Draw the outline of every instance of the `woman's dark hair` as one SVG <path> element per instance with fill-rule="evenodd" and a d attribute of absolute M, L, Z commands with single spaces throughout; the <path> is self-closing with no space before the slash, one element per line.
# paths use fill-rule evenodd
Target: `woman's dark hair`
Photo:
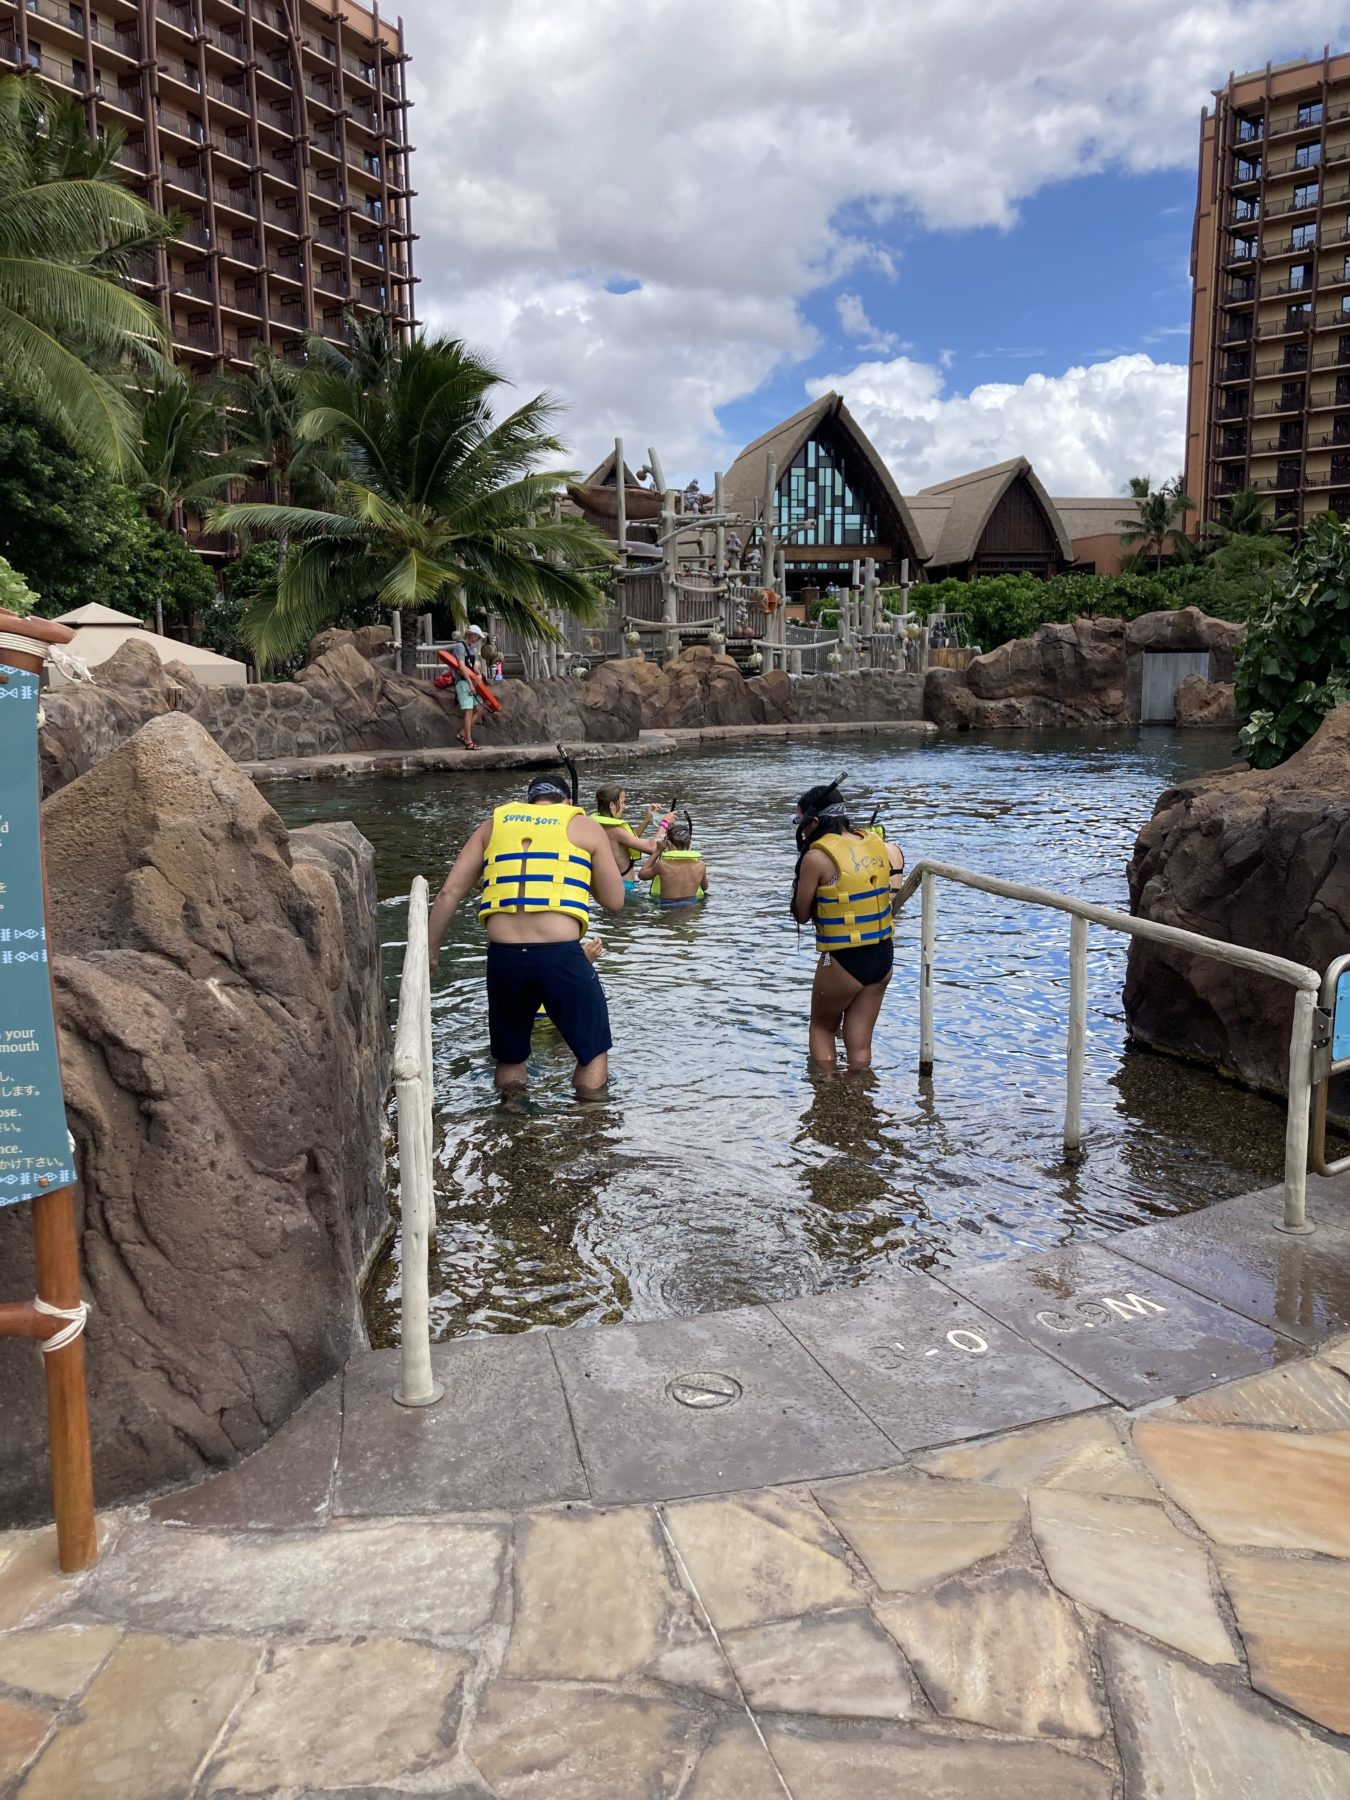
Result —
<path fill-rule="evenodd" d="M 796 827 L 797 861 L 793 877 L 788 910 L 792 912 L 804 857 L 817 838 L 829 830 L 847 830 L 851 824 L 840 789 L 847 776 L 844 772 L 832 782 L 814 786 L 798 797 L 797 807 L 802 816 Z"/>

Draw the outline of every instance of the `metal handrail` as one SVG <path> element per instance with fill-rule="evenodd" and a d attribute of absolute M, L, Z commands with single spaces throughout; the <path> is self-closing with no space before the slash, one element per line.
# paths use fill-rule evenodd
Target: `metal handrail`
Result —
<path fill-rule="evenodd" d="M 413 879 L 409 901 L 407 940 L 401 976 L 393 1061 L 399 1145 L 403 1259 L 402 1273 L 400 1381 L 393 1398 L 401 1405 L 415 1407 L 431 1406 L 443 1396 L 443 1386 L 434 1379 L 431 1365 L 428 1268 L 430 1239 L 435 1225 L 433 1166 L 433 1059 L 430 1002 L 429 899 L 426 879 L 418 875 Z"/>
<path fill-rule="evenodd" d="M 1316 970 L 1281 957 L 1046 890 L 926 859 L 913 870 L 901 891 L 901 899 L 921 887 L 920 1074 L 931 1074 L 934 1058 L 933 985 L 936 939 L 936 880 L 941 879 L 1018 902 L 1065 912 L 1070 915 L 1070 994 L 1064 1146 L 1066 1161 L 1081 1158 L 1081 1106 L 1085 1055 L 1087 930 L 1090 924 L 1191 954 L 1208 956 L 1248 972 L 1268 976 L 1296 989 L 1289 1058 L 1283 1220 L 1278 1228 L 1298 1235 L 1312 1230 L 1306 1219 L 1306 1184 L 1309 1159 L 1314 1027 L 1324 977 Z"/>

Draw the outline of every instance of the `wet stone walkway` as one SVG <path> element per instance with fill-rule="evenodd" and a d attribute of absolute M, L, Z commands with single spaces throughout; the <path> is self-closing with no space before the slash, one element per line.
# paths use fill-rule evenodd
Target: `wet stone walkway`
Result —
<path fill-rule="evenodd" d="M 428 1413 L 392 1407 L 393 1355 L 363 1357 L 241 1468 L 146 1507 L 106 1515 L 100 1566 L 73 1580 L 56 1575 L 50 1532 L 0 1535 L 0 1796 L 13 1800 L 198 1800 L 211 1796 L 368 1800 L 871 1800 L 1345 1800 L 1350 1793 L 1350 1331 L 1343 1316 L 1350 1220 L 1342 1186 L 1323 1184 L 1313 1238 L 1274 1233 L 1267 1195 L 1112 1240 L 983 1270 L 952 1288 L 922 1279 L 706 1319 L 459 1343 L 436 1352 L 448 1397 Z"/>

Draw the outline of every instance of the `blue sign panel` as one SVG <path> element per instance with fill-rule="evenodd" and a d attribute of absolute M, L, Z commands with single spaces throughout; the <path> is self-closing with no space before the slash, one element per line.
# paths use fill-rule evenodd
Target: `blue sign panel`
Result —
<path fill-rule="evenodd" d="M 12 669 L 0 669 L 0 1206 L 28 1200 L 72 1183 L 76 1180 L 65 1118 L 50 989 L 40 861 L 37 747 L 38 676 Z"/>
<path fill-rule="evenodd" d="M 1333 1022 L 1332 1061 L 1337 1062 L 1350 1058 L 1350 969 L 1338 976 Z"/>

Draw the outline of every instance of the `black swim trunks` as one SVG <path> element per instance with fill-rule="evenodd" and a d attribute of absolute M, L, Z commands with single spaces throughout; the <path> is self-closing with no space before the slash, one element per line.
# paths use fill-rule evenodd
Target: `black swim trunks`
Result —
<path fill-rule="evenodd" d="M 847 948 L 831 952 L 833 962 L 863 986 L 875 985 L 891 974 L 894 960 L 894 941 L 889 938 L 876 944 Z"/>
<path fill-rule="evenodd" d="M 487 978 L 490 1048 L 497 1063 L 523 1064 L 529 1059 L 532 1029 L 541 1004 L 581 1066 L 613 1047 L 607 1005 L 600 977 L 577 941 L 517 945 L 492 942 L 488 943 Z"/>

